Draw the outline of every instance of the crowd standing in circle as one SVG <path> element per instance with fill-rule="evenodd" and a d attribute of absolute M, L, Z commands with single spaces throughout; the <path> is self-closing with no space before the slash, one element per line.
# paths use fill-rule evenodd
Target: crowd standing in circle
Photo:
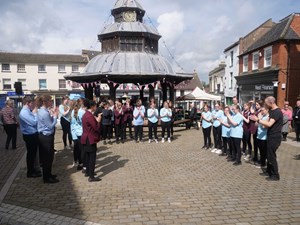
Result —
<path fill-rule="evenodd" d="M 145 118 L 147 118 L 148 136 L 148 143 L 159 143 L 157 128 L 160 123 L 162 129 L 161 136 L 161 142 L 171 142 L 173 138 L 173 125 L 175 118 L 175 111 L 172 102 L 166 101 L 159 111 L 155 100 L 151 99 L 147 110 L 142 104 L 141 99 L 137 99 L 134 106 L 129 98 L 124 102 L 120 101 L 104 100 L 99 103 L 86 99 L 70 100 L 67 96 L 62 99 L 62 104 L 57 108 L 53 108 L 53 102 L 50 95 L 42 95 L 33 99 L 29 97 L 23 97 L 23 107 L 19 115 L 20 127 L 27 150 L 27 177 L 33 178 L 42 176 L 44 183 L 55 183 L 59 182 L 57 175 L 52 174 L 52 166 L 55 152 L 54 145 L 54 138 L 57 121 L 59 117 L 63 132 L 63 138 L 64 149 L 73 151 L 73 167 L 83 172 L 90 183 L 102 180 L 95 176 L 95 168 L 97 145 L 101 139 L 103 145 L 112 144 L 114 136 L 116 144 L 124 143 L 128 138 L 133 140 L 137 143 L 143 142 L 143 129 L 146 125 Z M 245 162 L 250 163 L 263 170 L 261 175 L 268 176 L 269 180 L 280 180 L 276 152 L 282 141 L 286 141 L 287 135 L 292 124 L 295 128 L 296 134 L 296 141 L 300 142 L 300 100 L 297 101 L 296 107 L 292 110 L 287 101 L 282 109 L 277 108 L 275 97 L 269 97 L 262 101 L 250 101 L 241 106 L 235 97 L 232 106 L 224 106 L 218 103 L 214 104 L 214 110 L 211 111 L 209 105 L 205 104 L 202 110 L 200 121 L 205 145 L 201 148 L 226 157 L 227 161 L 231 162 L 236 166 L 242 165 L 242 155 Z M 17 115 L 13 108 L 13 102 L 8 100 L 5 107 L 1 112 L 1 118 L 7 137 L 5 147 L 7 150 L 12 139 L 12 149 L 16 149 Z M 197 122 L 197 108 L 191 103 L 191 121 Z M 187 130 L 194 124 L 188 123 Z M 134 136 L 131 130 L 134 126 Z M 211 137 L 213 132 L 213 144 Z M 42 169 L 36 165 L 41 165 Z"/>

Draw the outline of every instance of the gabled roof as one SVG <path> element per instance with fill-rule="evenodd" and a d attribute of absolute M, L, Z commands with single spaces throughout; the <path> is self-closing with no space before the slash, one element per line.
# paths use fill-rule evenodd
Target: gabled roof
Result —
<path fill-rule="evenodd" d="M 29 53 L 20 53 L 4 52 L 0 52 L 0 62 L 5 63 L 5 62 L 10 63 L 83 63 L 87 64 L 87 59 L 83 57 L 81 56 L 83 55 L 55 54 L 49 54 Z"/>
<path fill-rule="evenodd" d="M 184 81 L 175 86 L 175 89 L 178 90 L 193 90 L 197 87 L 200 87 L 198 88 L 203 89 L 203 85 L 199 78 L 198 74 L 196 72 L 193 77 L 193 79 Z"/>
<path fill-rule="evenodd" d="M 295 13 L 294 13 L 283 19 L 276 24 L 264 35 L 250 46 L 243 54 L 245 54 L 252 51 L 280 40 L 300 40 L 300 36 L 290 27 L 291 23 L 294 19 Z"/>

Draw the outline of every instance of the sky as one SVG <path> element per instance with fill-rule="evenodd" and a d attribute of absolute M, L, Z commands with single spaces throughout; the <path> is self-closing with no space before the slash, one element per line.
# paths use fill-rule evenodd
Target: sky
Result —
<path fill-rule="evenodd" d="M 276 23 L 293 12 L 300 12 L 300 0 L 295 0 L 138 0 L 147 12 L 143 22 L 147 24 L 156 26 L 162 37 L 160 41 L 160 54 L 169 59 L 176 70 L 178 63 L 187 73 L 196 70 L 202 81 L 208 81 L 208 73 L 217 66 L 224 58 L 223 50 L 270 18 Z M 105 26 L 113 22 L 113 18 L 110 14 L 116 0 L 0 0 L 0 51 L 35 53 L 72 54 L 81 54 L 82 49 L 101 51 L 101 45 L 97 40 L 97 36 Z"/>

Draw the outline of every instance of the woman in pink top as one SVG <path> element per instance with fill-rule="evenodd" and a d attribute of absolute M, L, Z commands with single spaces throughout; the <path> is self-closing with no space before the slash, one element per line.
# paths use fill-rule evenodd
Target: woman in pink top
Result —
<path fill-rule="evenodd" d="M 292 113 L 293 115 L 292 109 L 289 105 L 289 102 L 287 101 L 284 102 L 284 106 L 281 110 L 283 114 L 284 120 L 282 130 L 282 140 L 285 141 L 287 140 L 287 136 L 291 125 L 292 117 Z"/>

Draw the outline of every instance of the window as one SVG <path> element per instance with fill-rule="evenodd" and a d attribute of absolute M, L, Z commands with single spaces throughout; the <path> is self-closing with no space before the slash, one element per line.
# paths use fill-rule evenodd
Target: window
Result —
<path fill-rule="evenodd" d="M 2 65 L 2 71 L 10 71 L 10 64 L 5 63 L 3 64 Z"/>
<path fill-rule="evenodd" d="M 59 89 L 66 89 L 66 80 L 64 79 L 59 79 Z"/>
<path fill-rule="evenodd" d="M 121 38 L 121 44 L 120 42 L 121 50 L 122 51 L 142 51 L 143 41 L 143 39 L 139 38 L 127 37 L 123 37 L 125 38 Z"/>
<path fill-rule="evenodd" d="M 45 89 L 47 89 L 47 80 L 45 79 L 39 79 L 39 88 L 40 90 Z"/>
<path fill-rule="evenodd" d="M 20 72 L 25 72 L 25 64 L 17 64 L 17 71 Z"/>
<path fill-rule="evenodd" d="M 230 72 L 230 76 L 229 85 L 229 89 L 232 89 L 233 85 L 233 72 Z"/>
<path fill-rule="evenodd" d="M 254 52 L 252 55 L 252 70 L 257 70 L 258 69 L 259 61 L 259 52 Z"/>
<path fill-rule="evenodd" d="M 72 72 L 79 72 L 79 66 L 77 65 L 72 65 Z"/>
<path fill-rule="evenodd" d="M 38 72 L 43 72 L 41 73 L 46 72 L 46 65 L 42 64 L 40 65 L 38 65 Z"/>
<path fill-rule="evenodd" d="M 230 67 L 234 66 L 233 65 L 233 51 L 231 51 L 230 54 Z"/>
<path fill-rule="evenodd" d="M 58 65 L 58 72 L 61 73 L 67 72 L 65 70 L 65 65 Z"/>
<path fill-rule="evenodd" d="M 272 64 L 272 47 L 268 47 L 264 49 L 264 67 L 270 67 Z"/>
<path fill-rule="evenodd" d="M 23 90 L 26 89 L 26 79 L 17 79 L 19 80 L 17 81 L 22 83 L 22 88 Z"/>
<path fill-rule="evenodd" d="M 248 70 L 248 56 L 249 55 L 243 57 L 243 72 L 247 72 Z"/>
<path fill-rule="evenodd" d="M 185 91 L 184 90 L 180 90 L 180 96 L 184 96 Z"/>
<path fill-rule="evenodd" d="M 3 90 L 11 90 L 11 79 L 3 79 L 2 83 L 3 81 Z"/>

